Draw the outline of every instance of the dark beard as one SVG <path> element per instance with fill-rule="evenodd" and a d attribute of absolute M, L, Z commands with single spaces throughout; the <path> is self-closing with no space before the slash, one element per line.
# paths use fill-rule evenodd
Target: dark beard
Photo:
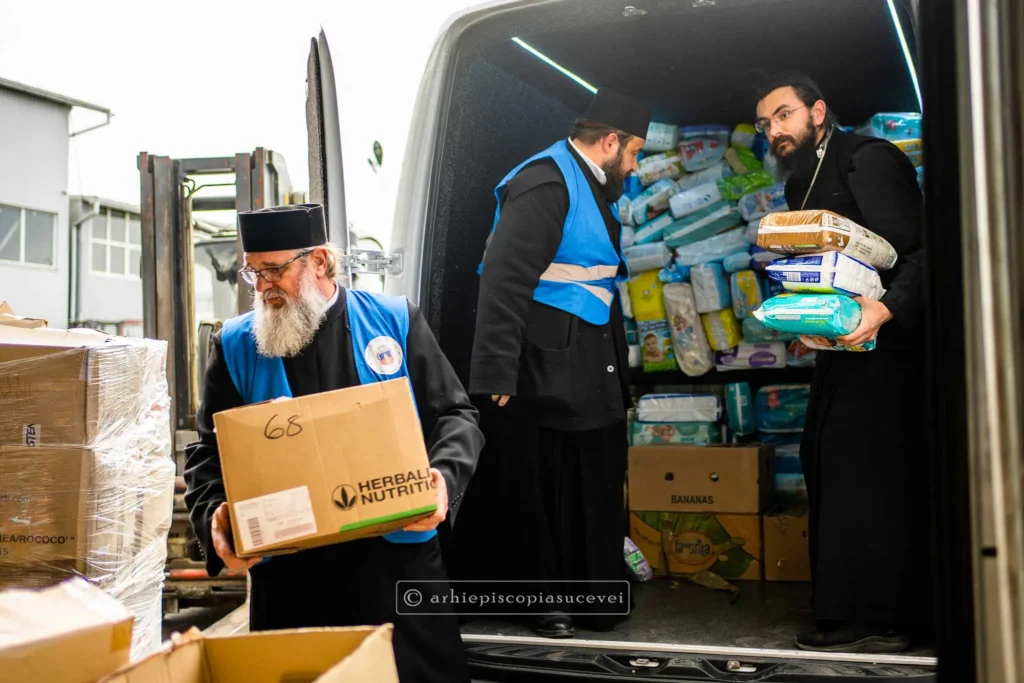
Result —
<path fill-rule="evenodd" d="M 819 130 L 812 121 L 808 121 L 808 125 L 804 132 L 797 137 L 789 136 L 781 136 L 772 142 L 771 151 L 777 162 L 778 174 L 783 181 L 792 177 L 804 177 L 812 174 L 818 161 L 816 152 L 817 146 L 816 141 Z M 786 155 L 780 154 L 778 150 L 779 145 L 785 141 L 791 142 L 793 149 Z"/>
<path fill-rule="evenodd" d="M 624 189 L 624 182 L 627 174 L 622 171 L 622 162 L 623 154 L 622 147 L 620 146 L 615 158 L 605 163 L 600 166 L 606 175 L 606 180 L 605 184 L 601 186 L 601 193 L 606 201 L 613 203 L 617 201 L 622 196 Z"/>

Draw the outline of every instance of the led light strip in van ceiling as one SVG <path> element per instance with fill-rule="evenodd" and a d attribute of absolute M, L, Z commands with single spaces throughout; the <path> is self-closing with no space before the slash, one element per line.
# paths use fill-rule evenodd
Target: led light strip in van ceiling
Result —
<path fill-rule="evenodd" d="M 597 93 L 597 88 L 592 85 L 574 73 L 563 67 L 519 38 L 513 36 L 512 41 L 550 66 L 554 68 L 593 93 Z"/>
<path fill-rule="evenodd" d="M 888 0 L 888 5 L 893 22 L 895 28 L 900 41 L 907 66 L 912 80 L 919 105 L 919 110 L 923 110 L 923 105 L 918 78 L 911 54 L 894 4 L 894 0 Z"/>

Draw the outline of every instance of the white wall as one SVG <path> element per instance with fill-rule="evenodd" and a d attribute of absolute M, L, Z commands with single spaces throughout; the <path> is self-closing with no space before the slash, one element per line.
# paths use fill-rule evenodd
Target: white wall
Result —
<path fill-rule="evenodd" d="M 57 213 L 56 259 L 53 267 L 13 264 L 0 261 L 0 300 L 8 300 L 16 314 L 47 319 L 52 327 L 67 327 L 69 274 L 68 199 L 65 193 L 68 177 L 68 130 L 69 108 L 15 92 L 0 88 L 0 204 Z"/>
<path fill-rule="evenodd" d="M 107 222 L 106 209 L 104 215 L 86 220 L 79 229 L 78 272 L 79 273 L 78 286 L 79 320 L 119 322 L 129 320 L 143 320 L 143 304 L 142 281 L 140 276 L 102 273 L 95 272 L 93 265 L 94 252 L 92 238 L 94 226 L 97 221 Z M 139 220 L 135 214 L 134 219 Z"/>

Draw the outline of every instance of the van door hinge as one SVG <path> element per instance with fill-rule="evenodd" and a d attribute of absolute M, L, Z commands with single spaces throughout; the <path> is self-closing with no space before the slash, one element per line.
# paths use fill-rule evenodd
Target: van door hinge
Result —
<path fill-rule="evenodd" d="M 386 275 L 399 275 L 403 269 L 403 261 L 401 252 L 391 254 L 378 250 L 351 248 L 343 258 L 342 265 L 352 273 L 360 273 Z"/>

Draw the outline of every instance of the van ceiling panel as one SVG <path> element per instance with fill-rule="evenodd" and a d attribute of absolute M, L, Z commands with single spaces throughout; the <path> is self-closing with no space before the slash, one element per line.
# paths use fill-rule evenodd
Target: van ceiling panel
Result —
<path fill-rule="evenodd" d="M 557 99 L 574 111 L 585 111 L 591 92 L 509 40 L 514 35 L 593 85 L 610 87 L 650 101 L 656 120 L 679 124 L 753 121 L 757 85 L 765 75 L 792 70 L 806 72 L 819 83 L 825 97 L 845 125 L 857 125 L 877 111 L 920 111 L 916 94 L 886 0 L 616 0 L 564 0 L 558 3 L 537 5 L 499 16 L 479 27 L 486 60 Z M 911 51 L 915 46 L 907 12 L 899 5 Z M 624 17 L 622 9 L 629 4 L 647 11 L 643 16 Z"/>

